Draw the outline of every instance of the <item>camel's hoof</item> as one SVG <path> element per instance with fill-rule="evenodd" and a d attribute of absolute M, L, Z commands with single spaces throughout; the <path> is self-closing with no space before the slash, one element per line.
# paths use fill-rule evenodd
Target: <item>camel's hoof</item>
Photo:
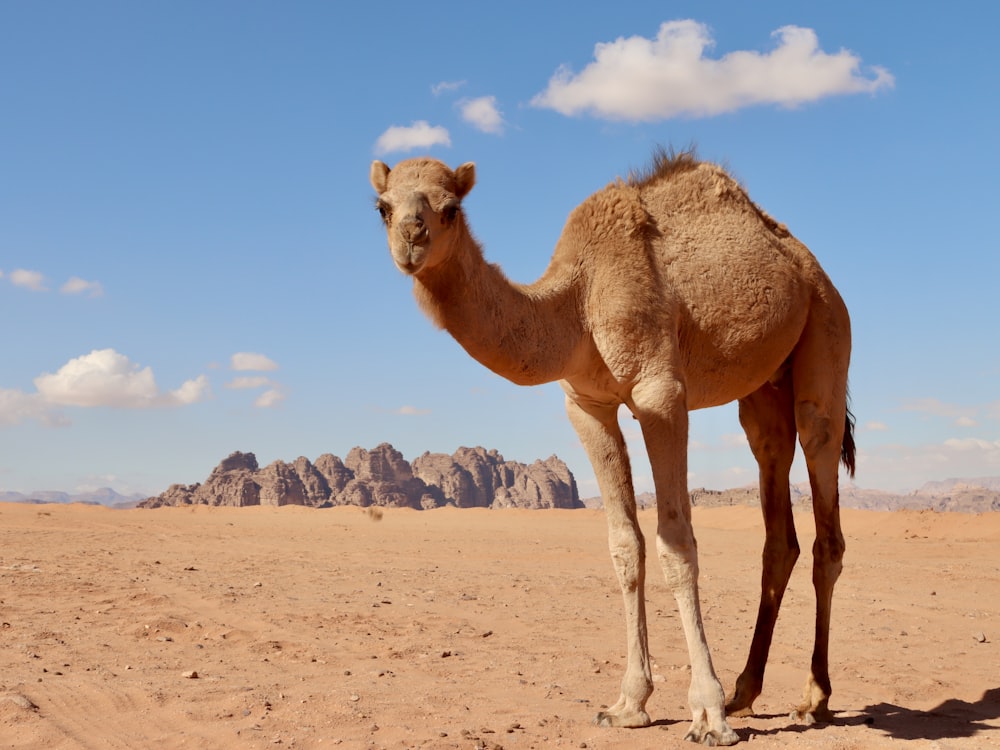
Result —
<path fill-rule="evenodd" d="M 601 711 L 595 717 L 593 723 L 598 726 L 604 727 L 637 728 L 645 727 L 651 725 L 651 720 L 648 714 L 644 711 L 632 712 L 623 714 Z"/>
<path fill-rule="evenodd" d="M 818 724 L 832 723 L 834 719 L 833 714 L 829 709 L 819 708 L 814 708 L 807 706 L 801 706 L 790 712 L 789 718 L 793 721 L 801 723 L 807 726 Z"/>
<path fill-rule="evenodd" d="M 725 706 L 725 711 L 727 716 L 741 717 L 750 717 L 754 716 L 753 705 L 754 700 L 760 695 L 761 691 L 759 686 L 751 687 L 741 684 L 742 680 L 738 680 L 736 688 L 733 693 L 728 699 Z"/>
<path fill-rule="evenodd" d="M 726 705 L 726 715 L 739 718 L 746 718 L 754 716 L 754 711 L 751 703 L 745 706 L 737 706 L 733 704 Z"/>
<path fill-rule="evenodd" d="M 722 732 L 711 730 L 701 735 L 695 731 L 691 731 L 683 738 L 688 741 L 714 747 L 717 746 L 727 746 L 735 744 L 739 739 L 738 735 L 731 729 L 727 728 Z"/>

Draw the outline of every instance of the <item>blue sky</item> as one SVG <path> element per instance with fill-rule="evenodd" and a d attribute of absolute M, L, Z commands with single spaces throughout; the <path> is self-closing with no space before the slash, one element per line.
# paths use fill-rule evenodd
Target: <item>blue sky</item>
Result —
<path fill-rule="evenodd" d="M 533 281 L 544 269 L 568 212 L 596 188 L 646 163 L 656 145 L 697 146 L 701 157 L 726 164 L 755 200 L 811 247 L 840 289 L 854 318 L 852 389 L 858 424 L 859 486 L 901 491 L 938 478 L 1000 475 L 1000 370 L 997 233 L 1000 78 L 994 35 L 1000 12 L 992 3 L 962 3 L 927 11 L 907 2 L 735 2 L 471 3 L 439 10 L 420 3 L 128 2 L 0 2 L 0 429 L 0 490 L 74 490 L 101 487 L 154 495 L 174 482 L 199 482 L 233 450 L 254 451 L 262 463 L 390 442 L 407 457 L 481 444 L 522 462 L 559 454 L 576 474 L 583 496 L 598 494 L 587 459 L 564 415 L 559 386 L 519 388 L 487 372 L 423 317 L 390 259 L 367 179 L 370 162 L 430 154 L 449 163 L 476 161 L 478 182 L 464 205 L 485 253 L 516 281 Z M 757 473 L 731 406 L 692 415 L 689 484 L 719 488 L 753 483 Z M 644 452 L 630 420 L 626 421 L 638 491 L 651 488 Z"/>

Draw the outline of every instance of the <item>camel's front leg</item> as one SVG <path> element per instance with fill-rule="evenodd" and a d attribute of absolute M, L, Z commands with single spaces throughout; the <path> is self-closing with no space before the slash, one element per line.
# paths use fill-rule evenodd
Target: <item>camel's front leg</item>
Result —
<path fill-rule="evenodd" d="M 633 390 L 633 412 L 639 420 L 653 471 L 658 510 L 657 551 L 666 580 L 676 599 L 690 658 L 692 677 L 688 695 L 693 720 L 685 739 L 709 745 L 732 745 L 739 739 L 726 720 L 724 690 L 714 670 L 704 630 L 699 599 L 697 546 L 691 523 L 690 503 L 687 488 L 687 440 L 688 418 L 683 385 L 675 382 L 656 382 Z"/>
<path fill-rule="evenodd" d="M 645 709 L 645 704 L 653 689 L 650 665 L 644 601 L 644 542 L 638 523 L 629 462 L 624 441 L 617 420 L 617 406 L 584 406 L 567 397 L 567 412 L 591 460 L 603 499 L 609 530 L 609 545 L 613 562 L 623 595 L 627 635 L 627 664 L 619 698 L 615 704 L 597 714 L 594 722 L 603 726 L 626 727 L 642 727 L 650 724 L 650 718 Z"/>

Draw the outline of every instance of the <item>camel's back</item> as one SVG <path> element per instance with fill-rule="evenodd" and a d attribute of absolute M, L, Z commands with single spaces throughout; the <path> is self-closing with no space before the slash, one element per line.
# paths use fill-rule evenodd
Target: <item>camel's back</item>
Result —
<path fill-rule="evenodd" d="M 650 175 L 610 185 L 581 204 L 567 226 L 573 248 L 583 249 L 579 264 L 588 281 L 588 316 L 598 329 L 608 321 L 602 349 L 617 347 L 617 341 L 640 335 L 672 337 L 674 333 L 687 370 L 692 408 L 723 403 L 737 397 L 730 390 L 758 385 L 773 375 L 796 345 L 814 304 L 839 297 L 812 254 L 782 226 L 753 203 L 741 186 L 718 166 L 686 159 L 672 163 L 660 162 Z M 742 370 L 743 385 L 734 385 L 735 370 Z M 612 330 L 631 332 L 624 338 Z"/>
<path fill-rule="evenodd" d="M 730 276 L 742 267 L 749 273 L 764 273 L 781 268 L 788 264 L 810 284 L 816 282 L 815 274 L 823 275 L 815 258 L 804 245 L 793 237 L 785 225 L 776 221 L 753 202 L 743 188 L 719 166 L 707 163 L 695 163 L 684 169 L 679 169 L 660 179 L 652 179 L 638 185 L 642 202 L 654 227 L 653 242 L 658 247 L 662 260 L 669 265 L 682 261 L 711 276 L 721 271 Z"/>

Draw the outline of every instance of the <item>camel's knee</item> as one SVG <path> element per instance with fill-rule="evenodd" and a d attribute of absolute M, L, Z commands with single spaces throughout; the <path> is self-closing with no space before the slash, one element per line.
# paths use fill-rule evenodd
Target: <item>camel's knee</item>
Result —
<path fill-rule="evenodd" d="M 642 582 L 645 560 L 645 554 L 644 541 L 640 533 L 637 538 L 632 539 L 613 541 L 609 544 L 612 561 L 621 587 L 626 591 L 634 591 Z"/>
<path fill-rule="evenodd" d="M 830 414 L 820 408 L 816 403 L 809 401 L 804 401 L 796 404 L 795 409 L 795 420 L 798 433 L 803 452 L 807 459 L 819 456 L 829 452 L 839 458 L 841 445 L 843 424 L 839 421 L 832 419 Z"/>
<path fill-rule="evenodd" d="M 833 529 L 829 533 L 823 534 L 818 534 L 813 545 L 813 553 L 815 558 L 834 563 L 840 563 L 842 560 L 846 551 L 846 543 L 842 534 L 838 529 Z"/>
<path fill-rule="evenodd" d="M 842 570 L 844 557 L 846 550 L 846 544 L 842 535 L 838 530 L 827 534 L 818 535 L 813 545 L 814 573 L 813 571 L 814 582 L 827 581 L 836 581 Z"/>
<path fill-rule="evenodd" d="M 769 539 L 765 541 L 762 557 L 762 566 L 765 574 L 770 573 L 787 581 L 800 555 L 800 548 L 797 540 Z"/>
<path fill-rule="evenodd" d="M 686 588 L 697 582 L 699 569 L 698 569 L 697 546 L 694 536 L 690 534 L 683 540 L 667 539 L 662 535 L 657 535 L 657 552 L 667 585 L 672 590 Z"/>

